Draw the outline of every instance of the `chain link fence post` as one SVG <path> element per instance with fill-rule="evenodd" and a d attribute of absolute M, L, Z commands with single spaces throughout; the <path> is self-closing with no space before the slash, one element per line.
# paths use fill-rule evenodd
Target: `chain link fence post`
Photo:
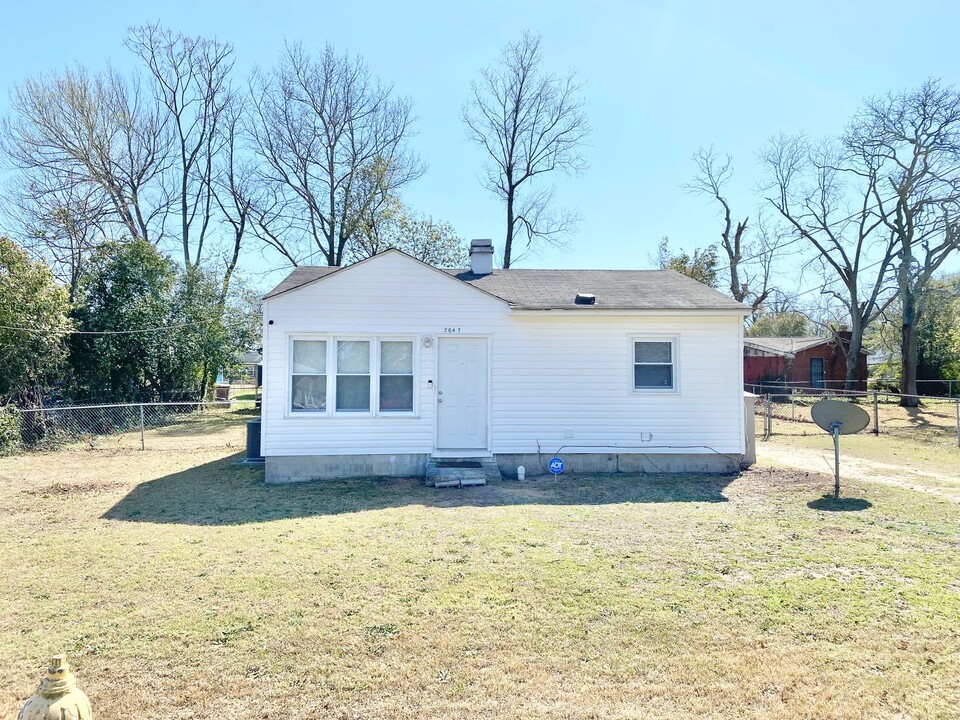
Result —
<path fill-rule="evenodd" d="M 772 435 L 772 402 L 771 393 L 766 393 L 765 414 L 765 427 L 764 438 L 767 439 Z"/>
<path fill-rule="evenodd" d="M 144 405 L 141 403 L 139 406 L 140 430 L 141 450 L 145 450 L 144 418 Z"/>
<path fill-rule="evenodd" d="M 960 448 L 960 398 L 955 403 L 956 422 L 957 438 L 957 444 Z"/>
<path fill-rule="evenodd" d="M 874 425 L 873 434 L 879 435 L 879 402 L 878 397 L 879 393 L 878 390 L 873 390 L 873 417 Z"/>

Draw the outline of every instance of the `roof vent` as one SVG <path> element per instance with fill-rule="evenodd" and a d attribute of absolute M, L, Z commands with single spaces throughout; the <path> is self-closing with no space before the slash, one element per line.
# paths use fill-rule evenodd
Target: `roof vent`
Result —
<path fill-rule="evenodd" d="M 596 297 L 594 294 L 584 293 L 577 293 L 575 299 L 575 304 L 582 305 L 594 305 L 596 301 Z"/>
<path fill-rule="evenodd" d="M 494 252 L 492 240 L 488 239 L 472 239 L 469 252 L 471 267 L 471 272 L 476 275 L 488 275 L 492 273 L 493 269 L 493 254 Z"/>

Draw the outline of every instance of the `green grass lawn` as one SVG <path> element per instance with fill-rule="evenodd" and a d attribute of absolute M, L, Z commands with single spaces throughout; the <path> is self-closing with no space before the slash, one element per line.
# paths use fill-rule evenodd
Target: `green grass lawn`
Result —
<path fill-rule="evenodd" d="M 736 477 L 615 476 L 550 479 L 455 490 L 427 489 L 415 481 L 378 480 L 267 487 L 260 469 L 235 465 L 243 428 L 235 426 L 147 451 L 68 451 L 0 459 L 0 668 L 0 717 L 11 717 L 34 688 L 48 655 L 66 649 L 99 718 L 123 717 L 145 707 L 150 718 L 949 718 L 960 714 L 960 506 L 930 495 L 892 487 L 845 483 L 845 494 L 862 502 L 838 506 L 817 501 L 833 484 L 824 476 L 780 469 L 757 469 Z"/>

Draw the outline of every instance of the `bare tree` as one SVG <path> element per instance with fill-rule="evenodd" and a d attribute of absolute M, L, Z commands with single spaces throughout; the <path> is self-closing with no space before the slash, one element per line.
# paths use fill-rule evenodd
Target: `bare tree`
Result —
<path fill-rule="evenodd" d="M 217 150 L 222 147 L 221 138 L 223 117 L 233 94 L 229 80 L 234 61 L 232 45 L 214 40 L 189 36 L 161 27 L 158 23 L 132 28 L 126 40 L 127 47 L 140 58 L 148 70 L 157 104 L 166 112 L 165 121 L 172 136 L 171 168 L 167 179 L 173 203 L 172 211 L 179 218 L 178 229 L 185 268 L 200 265 L 206 238 L 216 211 L 212 190 Z"/>
<path fill-rule="evenodd" d="M 421 175 L 424 167 L 407 147 L 414 119 L 410 100 L 394 96 L 393 88 L 376 80 L 360 58 L 337 54 L 330 45 L 317 55 L 310 54 L 300 44 L 288 44 L 275 70 L 255 73 L 251 83 L 249 132 L 260 166 L 260 175 L 267 188 L 259 203 L 257 222 L 258 235 L 296 265 L 318 250 L 328 265 L 340 265 L 369 205 L 380 200 L 384 187 L 393 193 Z M 385 167 L 381 185 L 358 182 L 361 171 L 377 162 Z"/>
<path fill-rule="evenodd" d="M 80 278 L 92 250 L 104 239 L 111 212 L 108 200 L 99 187 L 89 182 L 65 182 L 57 175 L 39 174 L 35 177 L 23 176 L 17 178 L 23 185 L 15 185 L 8 196 L 12 218 L 18 227 L 24 248 L 34 255 L 42 258 L 54 274 L 68 289 L 70 302 L 75 299 Z"/>
<path fill-rule="evenodd" d="M 767 199 L 800 241 L 805 241 L 815 252 L 814 261 L 819 267 L 822 280 L 820 292 L 841 304 L 850 320 L 850 338 L 848 343 L 838 339 L 846 356 L 846 389 L 856 389 L 858 368 L 864 333 L 896 296 L 891 276 L 897 253 L 896 242 L 873 205 L 880 180 L 877 165 L 862 158 L 849 158 L 843 148 L 834 143 L 811 144 L 802 137 L 779 136 L 770 140 L 761 153 L 761 159 L 770 174 Z"/>
<path fill-rule="evenodd" d="M 722 161 L 711 147 L 697 149 L 692 158 L 697 167 L 697 173 L 691 181 L 683 186 L 688 192 L 709 197 L 716 201 L 722 214 L 721 248 L 725 254 L 730 293 L 733 298 L 751 307 L 753 317 L 757 316 L 772 291 L 770 283 L 772 261 L 778 243 L 771 241 L 773 236 L 761 225 L 758 243 L 748 243 L 746 239 L 749 217 L 734 222 L 731 206 L 724 189 L 733 174 L 732 156 L 727 155 Z"/>
<path fill-rule="evenodd" d="M 876 165 L 877 180 L 873 192 L 877 215 L 896 244 L 898 255 L 897 279 L 902 310 L 901 349 L 903 406 L 917 406 L 918 325 L 925 310 L 926 291 L 936 272 L 948 258 L 960 249 L 960 94 L 954 87 L 945 87 L 935 80 L 928 80 L 917 89 L 868 100 L 844 136 L 845 145 L 860 164 Z"/>
<path fill-rule="evenodd" d="M 525 32 L 518 41 L 508 44 L 497 62 L 481 71 L 481 79 L 471 84 L 471 97 L 461 113 L 468 130 L 468 137 L 487 153 L 490 162 L 484 185 L 504 201 L 506 208 L 506 231 L 502 267 L 509 268 L 516 259 L 514 241 L 518 234 L 525 234 L 527 249 L 540 242 L 561 245 L 578 223 L 578 217 L 562 210 L 558 213 L 552 212 L 553 187 L 530 188 L 531 182 L 537 177 L 554 171 L 579 172 L 586 167 L 579 150 L 590 130 L 581 93 L 583 85 L 573 71 L 562 77 L 544 72 L 540 48 L 541 36 Z"/>
<path fill-rule="evenodd" d="M 229 229 L 231 240 L 224 255 L 224 265 L 222 281 L 221 304 L 226 302 L 232 277 L 239 261 L 244 239 L 252 232 L 256 214 L 255 204 L 258 190 L 258 176 L 250 160 L 244 157 L 240 146 L 244 113 L 244 106 L 241 97 L 234 97 L 224 109 L 221 124 L 221 140 L 214 153 L 216 158 L 209 191 L 219 210 L 223 222 Z"/>
<path fill-rule="evenodd" d="M 112 70 L 93 76 L 80 67 L 60 75 L 30 79 L 14 90 L 11 100 L 13 118 L 3 122 L 3 150 L 10 164 L 20 176 L 22 188 L 37 187 L 42 194 L 80 192 L 85 187 L 96 187 L 111 209 L 110 225 L 118 225 L 131 236 L 156 242 L 162 237 L 163 219 L 168 204 L 161 180 L 168 166 L 169 139 L 163 114 L 155 101 L 143 93 L 137 78 L 127 79 Z"/>

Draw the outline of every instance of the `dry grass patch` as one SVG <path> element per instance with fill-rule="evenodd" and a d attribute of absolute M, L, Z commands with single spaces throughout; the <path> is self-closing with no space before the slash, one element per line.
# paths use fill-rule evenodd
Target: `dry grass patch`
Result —
<path fill-rule="evenodd" d="M 897 471 L 906 476 L 917 473 L 944 477 L 947 484 L 955 483 L 960 489 L 960 448 L 957 444 L 955 429 L 952 435 L 945 430 L 927 431 L 917 429 L 906 435 L 882 433 L 878 436 L 867 430 L 855 435 L 844 436 L 841 441 L 843 456 L 880 464 L 884 472 Z M 818 451 L 818 455 L 807 467 L 811 470 L 828 473 L 832 472 L 833 444 L 831 436 L 809 422 L 793 422 L 779 418 L 774 419 L 774 433 L 767 442 L 762 440 L 762 419 L 758 414 L 756 431 L 759 451 L 763 454 L 763 447 Z"/>
<path fill-rule="evenodd" d="M 221 429 L 217 448 L 207 435 L 178 449 L 137 452 L 81 451 L 0 459 L 0 608 L 1 716 L 10 716 L 31 692 L 49 653 L 68 650 L 99 717 L 121 717 L 132 708 L 149 707 L 153 718 L 530 718 L 850 718 L 951 717 L 960 701 L 960 509 L 952 503 L 907 490 L 849 483 L 845 492 L 870 502 L 861 512 L 808 507 L 831 487 L 830 479 L 811 473 L 762 469 L 734 477 L 623 476 L 531 481 L 440 492 L 411 481 L 375 481 L 267 487 L 258 469 L 233 464 L 243 431 L 240 426 Z M 37 492 L 56 484 L 84 486 L 115 483 L 94 491 Z M 155 695 L 167 701 L 155 712 Z"/>

